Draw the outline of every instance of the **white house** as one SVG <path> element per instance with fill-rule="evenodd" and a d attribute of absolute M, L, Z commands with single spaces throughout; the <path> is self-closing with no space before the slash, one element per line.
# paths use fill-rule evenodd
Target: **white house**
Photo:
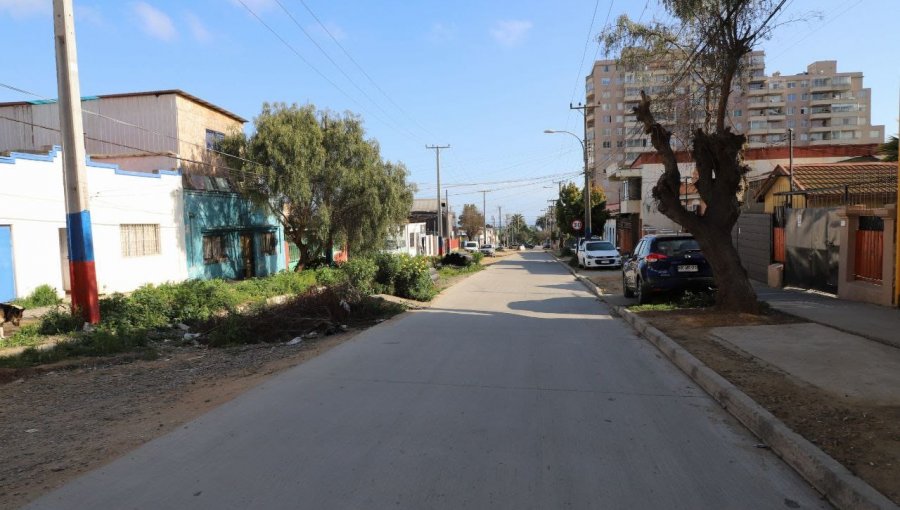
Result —
<path fill-rule="evenodd" d="M 116 165 L 96 163 L 89 160 L 86 169 L 99 293 L 131 291 L 144 284 L 187 279 L 182 178 L 179 172 L 159 171 L 154 173 L 122 171 Z M 0 301 L 28 295 L 39 285 L 48 284 L 61 291 L 69 289 L 62 160 L 59 148 L 45 154 L 13 153 L 0 159 L 0 268 L 10 267 L 0 275 Z"/>
<path fill-rule="evenodd" d="M 420 222 L 416 223 L 407 223 L 399 227 L 393 232 L 389 236 L 386 242 L 385 252 L 415 256 L 421 254 L 431 254 L 431 252 L 436 252 L 436 236 L 426 234 L 426 230 L 427 226 L 425 222 Z"/>

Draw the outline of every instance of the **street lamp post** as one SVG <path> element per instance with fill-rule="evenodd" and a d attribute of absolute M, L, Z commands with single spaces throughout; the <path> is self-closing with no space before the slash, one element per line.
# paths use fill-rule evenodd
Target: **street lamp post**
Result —
<path fill-rule="evenodd" d="M 576 138 L 582 146 L 583 152 L 584 174 L 584 188 L 583 199 L 585 207 L 584 220 L 584 237 L 589 239 L 591 236 L 591 205 L 590 174 L 588 168 L 588 157 L 587 146 L 582 138 L 575 134 L 569 131 L 559 130 L 552 130 L 546 129 L 543 133 L 550 134 L 563 133 L 568 134 Z"/>

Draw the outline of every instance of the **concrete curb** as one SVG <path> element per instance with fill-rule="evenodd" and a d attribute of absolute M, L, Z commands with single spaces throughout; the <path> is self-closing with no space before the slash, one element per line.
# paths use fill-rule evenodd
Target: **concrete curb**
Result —
<path fill-rule="evenodd" d="M 651 342 L 678 367 L 781 458 L 839 509 L 896 509 L 900 508 L 887 498 L 813 444 L 792 430 L 768 411 L 699 360 L 669 337 L 627 308 L 609 303 L 604 299 L 598 287 L 589 280 L 578 275 L 568 264 L 557 258 L 574 276 L 645 338 Z"/>

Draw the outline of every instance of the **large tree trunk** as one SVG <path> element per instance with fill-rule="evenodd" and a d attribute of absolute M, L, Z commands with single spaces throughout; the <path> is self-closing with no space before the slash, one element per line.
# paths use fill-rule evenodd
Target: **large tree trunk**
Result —
<path fill-rule="evenodd" d="M 701 217 L 687 210 L 681 200 L 681 176 L 675 154 L 670 144 L 671 132 L 656 122 L 650 108 L 650 99 L 642 92 L 642 99 L 635 112 L 646 133 L 650 134 L 652 143 L 663 162 L 664 172 L 653 189 L 653 196 L 658 202 L 658 210 L 693 234 L 712 268 L 718 289 L 716 301 L 720 309 L 738 312 L 759 313 L 759 303 L 731 239 L 731 232 L 740 214 L 740 204 L 737 197 L 746 167 L 741 160 L 741 151 L 746 140 L 743 135 L 733 133 L 728 129 L 711 134 L 698 130 L 694 133 L 692 151 L 697 173 L 695 185 L 707 208 Z"/>

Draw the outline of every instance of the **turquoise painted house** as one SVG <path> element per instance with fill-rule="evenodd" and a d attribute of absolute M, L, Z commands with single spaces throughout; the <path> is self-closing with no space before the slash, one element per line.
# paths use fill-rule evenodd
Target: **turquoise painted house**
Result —
<path fill-rule="evenodd" d="M 213 278 L 240 279 L 270 275 L 286 268 L 285 246 L 283 229 L 276 218 L 237 193 L 225 191 L 192 190 L 184 189 L 184 204 L 186 247 L 188 277 L 192 279 L 209 279 Z"/>

